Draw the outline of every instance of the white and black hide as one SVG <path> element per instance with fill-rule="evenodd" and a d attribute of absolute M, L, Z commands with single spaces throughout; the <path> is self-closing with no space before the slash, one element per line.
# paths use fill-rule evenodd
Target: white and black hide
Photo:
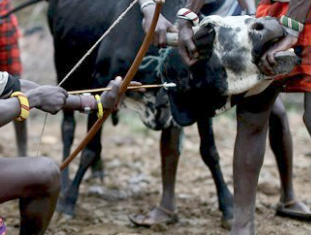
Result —
<path fill-rule="evenodd" d="M 244 97 L 260 93 L 272 83 L 273 78 L 268 77 L 261 73 L 257 66 L 258 62 L 265 51 L 273 44 L 285 36 L 285 32 L 283 28 L 276 19 L 269 17 L 256 19 L 248 16 L 238 16 L 230 17 L 208 16 L 203 19 L 195 33 L 194 40 L 200 55 L 199 61 L 189 68 L 183 62 L 176 49 L 171 49 L 163 63 L 162 76 L 165 81 L 177 83 L 177 87 L 169 90 L 169 94 L 172 113 L 175 120 L 179 125 L 189 125 L 195 122 L 199 118 L 207 115 L 211 117 L 226 111 Z M 276 74 L 281 75 L 290 72 L 298 61 L 298 59 L 292 51 L 277 53 L 276 57 L 278 64 L 274 68 Z"/>

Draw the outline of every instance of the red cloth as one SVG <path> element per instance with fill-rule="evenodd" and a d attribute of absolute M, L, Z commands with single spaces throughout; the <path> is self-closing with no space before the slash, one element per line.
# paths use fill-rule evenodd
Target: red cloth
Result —
<path fill-rule="evenodd" d="M 286 92 L 311 92 L 311 9 L 310 9 L 307 16 L 306 20 L 304 23 L 304 30 L 300 33 L 298 41 L 295 47 L 295 51 L 297 55 L 301 58 L 301 64 L 296 66 L 290 74 L 286 75 L 286 79 L 283 77 L 277 78 L 278 82 L 281 82 Z M 289 3 L 277 2 L 269 0 L 261 0 L 257 8 L 256 17 L 272 16 L 273 17 L 279 18 L 283 15 L 286 15 L 288 8 Z"/>
<path fill-rule="evenodd" d="M 17 19 L 15 15 L 11 15 L 0 22 L 0 71 L 6 71 L 11 74 L 19 77 L 22 71 L 22 67 L 20 57 L 20 53 L 18 43 L 19 32 L 18 29 L 18 23 Z M 2 0 L 0 3 L 0 15 L 4 15 L 11 9 L 9 0 Z"/>

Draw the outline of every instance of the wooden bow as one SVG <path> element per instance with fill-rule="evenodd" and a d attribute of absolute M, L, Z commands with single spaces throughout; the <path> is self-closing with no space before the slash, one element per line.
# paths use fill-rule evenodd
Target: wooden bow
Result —
<path fill-rule="evenodd" d="M 151 42 L 160 13 L 162 5 L 165 1 L 163 0 L 156 0 L 156 7 L 150 28 L 146 35 L 142 44 L 135 59 L 123 80 L 120 86 L 119 91 L 119 95 L 122 95 L 126 90 L 137 71 L 141 62 L 145 55 L 148 49 Z M 88 132 L 86 136 L 80 143 L 78 146 L 66 160 L 61 164 L 60 169 L 62 170 L 67 167 L 70 162 L 78 155 L 80 151 L 82 151 L 95 135 L 98 131 L 102 125 L 112 112 L 111 110 L 106 110 L 103 117 L 98 119 Z"/>

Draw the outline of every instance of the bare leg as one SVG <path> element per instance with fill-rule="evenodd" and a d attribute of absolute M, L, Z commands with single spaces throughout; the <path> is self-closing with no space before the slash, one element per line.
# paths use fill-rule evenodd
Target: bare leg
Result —
<path fill-rule="evenodd" d="M 10 158 L 12 159 L 0 158 L 0 183 L 1 187 L 0 198 L 0 203 L 15 199 L 20 199 L 21 226 L 20 231 L 20 235 L 40 235 L 44 234 L 55 208 L 60 187 L 60 171 L 56 164 L 50 159 L 41 157 L 37 158 L 24 158 Z"/>
<path fill-rule="evenodd" d="M 146 215 L 132 215 L 129 217 L 131 221 L 137 225 L 142 225 L 146 226 L 160 223 L 167 222 L 171 223 L 176 221 L 176 217 L 173 213 L 175 209 L 175 186 L 178 162 L 181 151 L 182 141 L 183 137 L 183 133 L 182 128 L 176 127 L 172 127 L 162 130 L 160 145 L 162 174 L 163 190 L 162 197 L 160 203 L 160 207 L 157 207 L 151 211 Z"/>
<path fill-rule="evenodd" d="M 234 217 L 231 235 L 255 235 L 255 214 L 256 192 L 259 173 L 262 165 L 265 151 L 265 146 L 266 138 L 269 122 L 269 118 L 274 101 L 277 97 L 277 93 L 273 88 L 269 88 L 259 95 L 249 98 L 243 103 L 238 105 L 237 110 L 237 115 L 238 125 L 234 156 Z"/>
<path fill-rule="evenodd" d="M 282 187 L 281 192 L 281 200 L 279 201 L 285 202 L 293 200 L 295 198 L 292 179 L 294 178 L 292 172 L 293 166 L 292 162 L 293 154 L 292 140 L 290 131 L 287 117 L 285 109 L 280 97 L 278 97 L 275 102 L 270 117 L 269 136 L 271 147 L 275 155 L 277 161 L 280 177 Z"/>
<path fill-rule="evenodd" d="M 21 157 L 27 156 L 27 122 L 22 122 L 14 121 L 14 125 L 16 138 L 18 150 L 18 156 L 23 156 Z"/>
<path fill-rule="evenodd" d="M 166 129 L 162 131 L 161 139 L 160 143 L 161 161 L 162 170 L 163 192 L 160 204 L 163 208 L 164 207 L 169 210 L 174 211 L 175 209 L 175 196 L 174 198 L 175 190 L 175 186 L 178 162 L 181 151 L 182 142 L 183 136 L 183 132 L 182 128 L 172 127 L 173 128 Z"/>
<path fill-rule="evenodd" d="M 269 136 L 271 147 L 273 151 L 277 161 L 280 176 L 281 184 L 281 193 L 280 202 L 277 206 L 277 214 L 288 217 L 299 219 L 311 219 L 311 213 L 307 206 L 302 202 L 296 199 L 293 184 L 293 155 L 292 138 L 286 113 L 285 108 L 279 96 L 273 107 L 272 112 L 270 116 L 270 121 Z"/>

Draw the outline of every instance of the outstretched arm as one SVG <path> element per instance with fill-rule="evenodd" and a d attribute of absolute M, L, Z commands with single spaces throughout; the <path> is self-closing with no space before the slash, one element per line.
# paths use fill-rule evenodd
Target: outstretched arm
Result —
<path fill-rule="evenodd" d="M 55 113 L 61 109 L 66 101 L 67 94 L 66 91 L 61 88 L 53 86 L 40 86 L 42 87 L 37 87 L 24 93 L 27 98 L 29 103 L 29 109 L 38 108 L 46 112 Z M 19 116 L 21 112 L 21 103 L 17 97 L 11 97 L 13 98 L 0 99 L 0 127 L 8 123 Z"/>
<path fill-rule="evenodd" d="M 116 79 L 110 82 L 108 86 L 111 90 L 102 93 L 97 102 L 93 96 L 89 96 L 86 100 L 79 96 L 68 96 L 67 92 L 63 88 L 54 86 L 41 86 L 35 83 L 24 80 L 22 80 L 21 84 L 22 90 L 27 98 L 29 102 L 29 109 L 36 108 L 40 109 L 47 112 L 54 114 L 62 109 L 79 110 L 83 110 L 84 107 L 89 107 L 93 110 L 97 110 L 99 106 L 98 107 L 98 102 L 101 103 L 104 109 L 112 109 L 114 108 L 119 97 L 119 87 L 122 81 L 121 77 L 117 77 Z M 11 97 L 13 98 L 0 99 L 0 127 L 8 123 L 19 116 L 21 112 L 21 103 L 17 97 Z M 140 85 L 140 83 L 135 82 L 131 82 L 131 85 Z M 85 102 L 81 102 L 84 100 Z"/>
<path fill-rule="evenodd" d="M 271 48 L 262 56 L 261 61 L 258 66 L 262 72 L 268 75 L 274 75 L 274 73 L 272 67 L 276 65 L 276 61 L 274 57 L 275 54 L 280 51 L 284 51 L 288 49 L 293 47 L 297 42 L 298 40 L 297 36 L 294 35 L 289 33 L 280 42 L 276 44 Z M 303 24 L 304 23 L 308 13 L 310 10 L 311 0 L 291 0 L 289 4 L 289 9 L 286 15 L 290 18 L 294 20 L 298 21 Z"/>

